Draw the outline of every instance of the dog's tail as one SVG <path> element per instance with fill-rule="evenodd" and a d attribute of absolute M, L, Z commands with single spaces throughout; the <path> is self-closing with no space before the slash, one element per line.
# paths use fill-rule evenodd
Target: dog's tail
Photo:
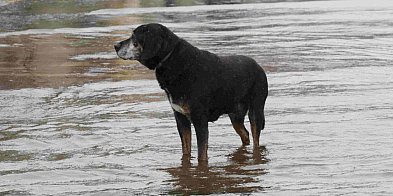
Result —
<path fill-rule="evenodd" d="M 259 144 L 259 138 L 261 130 L 263 130 L 265 126 L 265 121 L 264 108 L 265 104 L 268 94 L 268 84 L 266 75 L 262 68 L 258 65 L 258 68 L 260 68 L 260 74 L 257 75 L 256 78 L 254 85 L 252 89 L 252 98 L 249 110 L 249 119 L 251 124 L 251 128 L 253 136 L 254 144 L 254 146 L 256 142 L 258 146 Z"/>

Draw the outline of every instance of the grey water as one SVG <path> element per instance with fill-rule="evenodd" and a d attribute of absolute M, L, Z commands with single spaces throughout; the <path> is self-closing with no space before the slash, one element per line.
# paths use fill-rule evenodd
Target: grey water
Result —
<path fill-rule="evenodd" d="M 186 195 L 199 194 L 232 195 L 387 195 L 393 194 L 393 15 L 393 2 L 388 0 L 294 1 L 129 1 L 125 0 L 101 1 L 82 0 L 62 1 L 17 1 L 0 1 L 0 195 L 160 195 L 175 194 Z M 200 165 L 194 156 L 190 161 L 181 160 L 182 149 L 170 105 L 155 79 L 154 72 L 133 61 L 124 61 L 116 57 L 112 47 L 114 43 L 130 36 L 132 29 L 141 24 L 151 22 L 162 23 L 195 46 L 219 54 L 238 54 L 251 56 L 266 70 L 270 88 L 266 106 L 266 126 L 261 135 L 261 148 L 241 147 L 241 140 L 233 129 L 227 116 L 223 116 L 216 122 L 210 124 L 209 161 L 207 165 Z M 193 134 L 192 155 L 196 155 L 196 138 Z"/>

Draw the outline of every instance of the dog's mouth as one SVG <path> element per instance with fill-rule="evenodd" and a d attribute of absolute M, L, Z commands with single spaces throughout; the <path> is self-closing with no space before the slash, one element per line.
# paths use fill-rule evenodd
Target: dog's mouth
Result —
<path fill-rule="evenodd" d="M 132 45 L 131 45 L 129 40 L 126 40 L 115 44 L 114 47 L 115 50 L 117 54 L 117 56 L 124 60 L 139 60 L 140 58 L 140 53 L 139 48 L 135 47 Z"/>
<path fill-rule="evenodd" d="M 124 56 L 119 54 L 118 52 L 117 55 L 117 56 L 123 60 L 138 60 L 138 58 L 134 57 L 128 57 L 130 58 L 124 57 Z"/>

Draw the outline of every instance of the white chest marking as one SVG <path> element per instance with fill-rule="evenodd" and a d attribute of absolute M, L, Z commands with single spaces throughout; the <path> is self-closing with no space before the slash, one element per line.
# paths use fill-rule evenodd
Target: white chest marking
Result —
<path fill-rule="evenodd" d="M 171 102 L 171 107 L 176 111 L 184 115 L 186 115 L 186 113 L 182 107 L 178 105 Z"/>
<path fill-rule="evenodd" d="M 165 91 L 169 94 L 168 95 L 169 99 L 172 109 L 182 114 L 187 116 L 188 114 L 189 116 L 189 111 L 185 111 L 188 110 L 184 103 L 183 104 L 181 100 L 180 102 L 180 106 L 179 104 L 174 102 L 172 97 L 168 90 Z"/>

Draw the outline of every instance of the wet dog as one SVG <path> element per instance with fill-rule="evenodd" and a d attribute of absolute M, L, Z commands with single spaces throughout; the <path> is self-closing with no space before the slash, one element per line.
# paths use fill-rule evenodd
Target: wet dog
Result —
<path fill-rule="evenodd" d="M 254 147 L 258 147 L 260 134 L 265 125 L 264 108 L 265 102 L 268 95 L 268 84 L 265 72 L 253 59 L 245 56 L 218 56 L 207 51 L 198 49 L 176 35 L 165 26 L 153 23 L 139 26 L 133 32 L 131 37 L 114 45 L 117 55 L 124 60 L 136 60 L 148 68 L 155 71 L 156 77 L 161 88 L 165 91 L 173 110 L 182 144 L 183 156 L 189 157 L 191 153 L 191 122 L 193 125 L 197 136 L 198 156 L 199 161 L 207 161 L 208 137 L 208 122 L 216 121 L 222 114 L 228 114 L 234 129 L 240 135 L 243 145 L 250 145 L 249 133 L 244 125 L 244 119 L 247 112 L 250 121 Z"/>

